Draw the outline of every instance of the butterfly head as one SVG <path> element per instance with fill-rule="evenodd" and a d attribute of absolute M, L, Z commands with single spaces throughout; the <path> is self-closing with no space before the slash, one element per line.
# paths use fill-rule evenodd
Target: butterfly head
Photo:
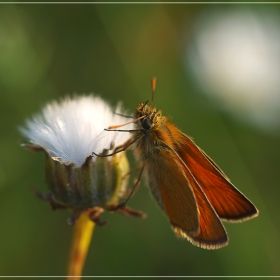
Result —
<path fill-rule="evenodd" d="M 161 121 L 163 119 L 161 110 L 157 110 L 154 106 L 150 106 L 147 104 L 148 102 L 147 100 L 146 102 L 140 103 L 137 107 L 135 111 L 134 118 L 137 119 L 139 118 L 140 119 L 137 123 L 137 125 L 141 127 L 143 130 L 144 131 L 148 131 L 154 128 L 156 128 Z"/>

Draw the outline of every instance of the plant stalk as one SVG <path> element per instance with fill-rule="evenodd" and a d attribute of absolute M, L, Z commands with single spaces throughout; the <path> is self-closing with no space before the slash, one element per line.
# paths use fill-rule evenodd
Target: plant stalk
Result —
<path fill-rule="evenodd" d="M 80 280 L 87 255 L 88 249 L 90 244 L 95 223 L 90 220 L 87 214 L 83 213 L 77 220 L 74 227 L 74 231 L 71 248 L 69 258 L 68 264 L 67 279 L 70 280 Z"/>

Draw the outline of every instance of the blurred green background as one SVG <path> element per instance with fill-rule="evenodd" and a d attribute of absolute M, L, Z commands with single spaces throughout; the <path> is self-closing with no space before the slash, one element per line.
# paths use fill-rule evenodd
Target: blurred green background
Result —
<path fill-rule="evenodd" d="M 280 195 L 279 174 L 279 125 L 267 131 L 248 121 L 244 121 L 220 106 L 213 95 L 207 94 L 207 89 L 201 87 L 192 71 L 188 49 L 195 35 L 195 27 L 201 16 L 217 10 L 222 14 L 237 9 L 259 13 L 267 9 L 280 16 L 279 6 L 239 5 L 140 5 L 0 5 L 0 144 L 1 148 L 0 159 L 0 275 L 65 275 L 73 228 L 66 224 L 71 211 L 52 211 L 48 204 L 36 198 L 27 188 L 31 185 L 47 192 L 44 176 L 44 154 L 28 152 L 19 146 L 22 138 L 17 130 L 24 120 L 40 110 L 47 102 L 72 93 L 98 93 L 113 105 L 120 100 L 131 113 L 139 103 L 151 98 L 150 78 L 157 76 L 156 104 L 185 133 L 192 136 L 200 147 L 219 164 L 235 185 L 256 205 L 260 212 L 259 217 L 241 224 L 224 223 L 231 241 L 227 247 L 214 251 L 207 251 L 191 245 L 188 241 L 176 238 L 166 218 L 150 195 L 147 184 L 143 181 L 139 190 L 129 202 L 129 206 L 147 212 L 148 218 L 143 220 L 128 218 L 117 214 L 103 213 L 102 218 L 110 221 L 104 228 L 96 227 L 84 270 L 85 275 L 279 275 L 280 243 L 279 200 Z M 130 151 L 131 167 L 136 164 Z"/>

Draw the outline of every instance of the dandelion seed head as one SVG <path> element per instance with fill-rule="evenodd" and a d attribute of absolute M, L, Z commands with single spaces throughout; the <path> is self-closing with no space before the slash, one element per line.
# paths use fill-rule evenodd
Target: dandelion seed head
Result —
<path fill-rule="evenodd" d="M 72 98 L 67 97 L 58 102 L 54 101 L 46 105 L 41 112 L 33 116 L 33 118 L 26 121 L 26 126 L 19 128 L 23 135 L 32 143 L 40 146 L 46 150 L 52 158 L 58 158 L 61 163 L 68 164 L 72 163 L 77 166 L 81 166 L 92 152 L 99 153 L 105 149 L 109 149 L 112 140 L 116 146 L 123 144 L 130 137 L 129 133 L 121 132 L 105 131 L 103 130 L 111 125 L 127 123 L 128 119 L 115 114 L 114 111 L 120 113 L 125 113 L 122 108 L 121 104 L 118 104 L 114 110 L 104 101 L 99 97 L 91 95 L 88 96 L 76 96 Z M 127 125 L 124 129 L 132 129 L 132 125 Z"/>

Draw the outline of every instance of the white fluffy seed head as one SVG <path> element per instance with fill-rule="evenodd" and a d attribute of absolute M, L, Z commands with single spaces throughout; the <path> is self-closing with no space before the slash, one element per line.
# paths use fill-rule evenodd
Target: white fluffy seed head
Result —
<path fill-rule="evenodd" d="M 41 146 L 49 153 L 51 157 L 58 158 L 62 163 L 67 164 L 72 163 L 77 166 L 81 166 L 92 152 L 99 153 L 105 149 L 109 149 L 112 140 L 116 146 L 123 144 L 131 135 L 126 132 L 103 131 L 111 125 L 124 124 L 130 120 L 115 114 L 114 111 L 119 113 L 126 114 L 119 103 L 114 110 L 107 104 L 99 97 L 91 95 L 87 96 L 74 96 L 73 98 L 67 97 L 58 102 L 54 101 L 48 104 L 43 108 L 42 112 L 32 117 L 33 118 L 26 121 L 26 126 L 19 128 L 23 135 L 32 143 Z M 124 129 L 133 129 L 131 124 L 124 127 Z"/>

